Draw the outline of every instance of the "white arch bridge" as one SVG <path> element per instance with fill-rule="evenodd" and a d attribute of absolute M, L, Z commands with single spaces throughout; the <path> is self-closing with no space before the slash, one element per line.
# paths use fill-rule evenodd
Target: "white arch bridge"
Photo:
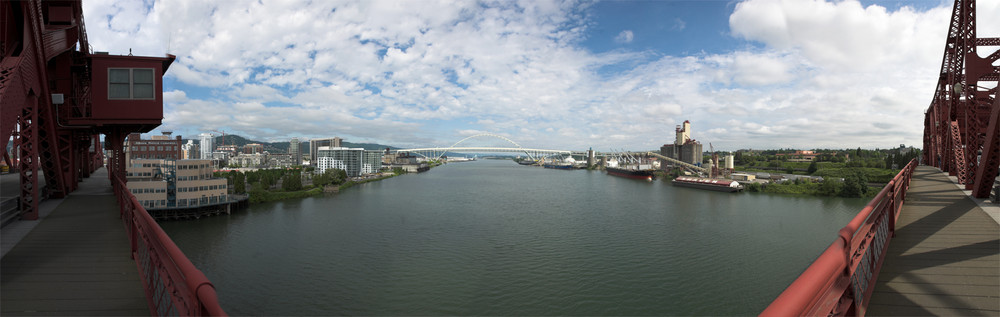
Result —
<path fill-rule="evenodd" d="M 512 140 L 500 135 L 489 133 L 484 133 L 471 136 L 461 140 L 449 147 L 436 147 L 422 148 L 400 149 L 394 151 L 398 153 L 410 153 L 420 155 L 427 158 L 434 159 L 439 159 L 447 153 L 524 153 L 530 160 L 536 160 L 543 157 L 555 155 L 567 156 L 572 155 L 580 155 L 580 153 L 567 150 L 559 150 L 541 149 L 525 148 Z M 502 140 L 513 145 L 509 147 L 469 147 L 460 145 L 468 140 L 482 137 L 488 137 Z"/>

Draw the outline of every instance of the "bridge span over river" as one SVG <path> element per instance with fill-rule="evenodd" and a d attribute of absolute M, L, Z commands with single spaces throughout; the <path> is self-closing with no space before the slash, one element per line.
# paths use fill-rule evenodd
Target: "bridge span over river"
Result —
<path fill-rule="evenodd" d="M 22 219 L 2 228 L 3 257 L 0 261 L 0 315 L 225 315 L 226 303 L 219 303 L 215 287 L 171 240 L 126 187 L 123 141 L 130 132 L 146 132 L 159 125 L 162 118 L 162 99 L 142 100 L 149 106 L 127 108 L 141 119 L 122 120 L 91 92 L 108 87 L 107 82 L 91 84 L 91 74 L 100 73 L 90 61 L 112 58 L 89 54 L 81 4 L 77 1 L 0 1 L 0 30 L 16 30 L 0 32 L 0 130 L 6 136 L 16 136 L 17 165 L 4 152 L 4 158 L 18 173 L 2 175 L 3 213 Z M 1000 105 L 996 86 L 1000 76 L 1000 38 L 979 38 L 975 32 L 975 1 L 956 0 L 945 44 L 939 82 L 930 106 L 925 110 L 923 166 L 913 160 L 833 237 L 831 243 L 804 271 L 786 273 L 799 276 L 763 311 L 761 315 L 1000 315 L 1000 228 L 996 204 L 985 203 L 1000 168 Z M 113 57 L 157 69 L 154 78 L 160 78 L 174 58 Z M 521 151 L 530 156 L 566 153 L 560 150 L 525 149 L 516 144 L 489 151 Z M 407 149 L 412 152 L 440 153 L 462 150 L 457 144 L 447 148 Z M 101 134 L 111 153 L 104 167 Z M 52 95 L 66 96 L 56 103 Z"/>

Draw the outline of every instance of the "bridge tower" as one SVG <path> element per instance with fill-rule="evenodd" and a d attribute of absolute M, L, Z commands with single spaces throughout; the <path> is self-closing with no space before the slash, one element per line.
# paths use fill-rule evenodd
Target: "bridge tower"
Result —
<path fill-rule="evenodd" d="M 125 136 L 133 132 L 147 132 L 159 125 L 162 118 L 162 76 L 173 60 L 174 56 L 160 57 L 121 56 L 90 52 L 80 0 L 48 1 L 0 1 L 0 132 L 9 140 L 13 138 L 15 158 L 4 153 L 4 160 L 20 172 L 20 199 L 23 219 L 33 220 L 38 218 L 38 203 L 44 196 L 60 198 L 75 190 L 79 181 L 101 165 L 104 156 L 99 134 L 106 135 L 107 146 L 114 153 L 109 159 L 111 176 L 124 177 L 123 144 Z"/>
<path fill-rule="evenodd" d="M 982 38 L 976 36 L 976 0 L 955 0 L 939 78 L 931 104 L 925 112 L 924 147 L 923 159 L 925 163 L 939 168 L 958 178 L 959 183 L 972 190 L 975 197 L 986 198 L 1000 167 L 1000 101 L 997 97 L 996 83 L 1000 78 L 1000 66 L 993 66 L 1000 57 L 1000 50 L 995 49 L 1000 43 L 1000 37 Z M 994 51 L 983 51 L 992 46 Z M 990 83 L 995 87 L 982 87 Z"/>

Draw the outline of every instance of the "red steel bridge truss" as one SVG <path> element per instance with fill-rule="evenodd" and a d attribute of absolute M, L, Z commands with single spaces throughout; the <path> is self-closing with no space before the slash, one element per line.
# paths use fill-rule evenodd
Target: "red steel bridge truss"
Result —
<path fill-rule="evenodd" d="M 953 176 L 978 198 L 987 198 L 991 187 L 1000 167 L 1000 101 L 997 97 L 998 83 L 1000 79 L 1000 67 L 996 64 L 1000 56 L 1000 37 L 982 38 L 976 36 L 976 2 L 972 0 L 956 0 L 945 45 L 941 69 L 934 97 L 925 113 L 924 128 L 924 163 L 937 167 Z"/>
<path fill-rule="evenodd" d="M 997 82 L 1000 77 L 1000 66 L 996 66 L 1000 53 L 1000 38 L 979 38 L 975 36 L 976 6 L 974 0 L 956 0 L 946 42 L 940 75 L 933 100 L 925 115 L 924 150 L 922 159 L 925 164 L 935 166 L 953 175 L 979 198 L 986 198 L 1000 167 L 1000 101 L 997 97 Z M 761 316 L 819 316 L 865 315 L 879 273 L 889 244 L 895 235 L 895 224 L 900 214 L 912 174 L 918 161 L 913 160 L 869 202 L 867 206 L 850 222 L 838 232 L 838 236 L 828 248 L 762 312 Z M 992 47 L 992 52 L 982 52 L 988 47 Z"/>
<path fill-rule="evenodd" d="M 0 1 L 0 130 L 9 142 L 13 141 L 13 154 L 3 150 L 3 162 L 17 170 L 20 176 L 20 203 L 22 220 L 37 220 L 41 198 L 61 198 L 76 190 L 79 182 L 103 165 L 104 153 L 100 136 L 104 134 L 108 150 L 108 174 L 120 207 L 119 211 L 131 243 L 132 256 L 141 275 L 152 315 L 225 315 L 219 306 L 214 288 L 201 271 L 197 270 L 148 214 L 126 187 L 124 145 L 126 136 L 133 132 L 147 132 L 159 125 L 162 118 L 162 75 L 175 57 L 115 56 L 91 53 L 84 22 L 81 2 L 77 0 L 49 1 L 30 0 L 26 1 Z M 111 69 L 138 69 L 154 73 L 155 98 L 133 98 L 131 91 L 127 101 L 109 97 L 109 74 Z"/>

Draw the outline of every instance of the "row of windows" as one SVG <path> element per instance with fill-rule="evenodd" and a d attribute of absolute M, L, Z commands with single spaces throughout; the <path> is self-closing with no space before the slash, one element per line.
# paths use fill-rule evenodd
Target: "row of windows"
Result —
<path fill-rule="evenodd" d="M 214 204 L 227 201 L 227 195 L 220 195 L 218 196 L 211 196 L 198 198 L 186 199 L 181 199 L 177 200 L 177 206 L 180 207 L 196 206 L 203 205 Z"/>
<path fill-rule="evenodd" d="M 177 157 L 176 153 L 172 153 L 162 154 L 164 153 L 156 154 L 134 154 L 134 153 L 129 155 L 133 159 L 176 159 Z"/>
<path fill-rule="evenodd" d="M 176 207 L 184 207 L 215 204 L 223 202 L 227 202 L 228 195 L 220 195 L 218 196 L 208 196 L 199 198 L 185 199 L 180 199 L 176 200 Z M 167 200 L 141 200 L 140 204 L 147 208 L 152 208 L 167 207 Z"/>
<path fill-rule="evenodd" d="M 186 176 L 178 176 L 177 179 L 179 181 L 198 180 L 201 179 L 207 179 L 211 178 L 211 174 L 202 174 L 204 175 Z"/>
<path fill-rule="evenodd" d="M 144 176 L 149 177 L 153 176 L 151 172 L 127 172 L 126 175 L 128 177 L 142 177 Z"/>
<path fill-rule="evenodd" d="M 208 168 L 209 166 L 209 164 L 202 164 L 198 165 L 179 165 L 178 164 L 177 169 L 183 170 L 187 169 L 191 169 Z"/>
<path fill-rule="evenodd" d="M 213 190 L 226 189 L 228 185 L 211 185 L 209 186 L 205 186 L 185 187 L 181 187 L 177 188 L 178 192 L 191 192 L 209 190 Z"/>
<path fill-rule="evenodd" d="M 139 151 L 177 151 L 177 147 L 176 145 L 168 146 L 138 146 L 132 145 L 131 150 L 136 152 Z"/>
<path fill-rule="evenodd" d="M 167 189 L 161 188 L 133 188 L 129 190 L 134 194 L 151 193 L 165 193 Z"/>

